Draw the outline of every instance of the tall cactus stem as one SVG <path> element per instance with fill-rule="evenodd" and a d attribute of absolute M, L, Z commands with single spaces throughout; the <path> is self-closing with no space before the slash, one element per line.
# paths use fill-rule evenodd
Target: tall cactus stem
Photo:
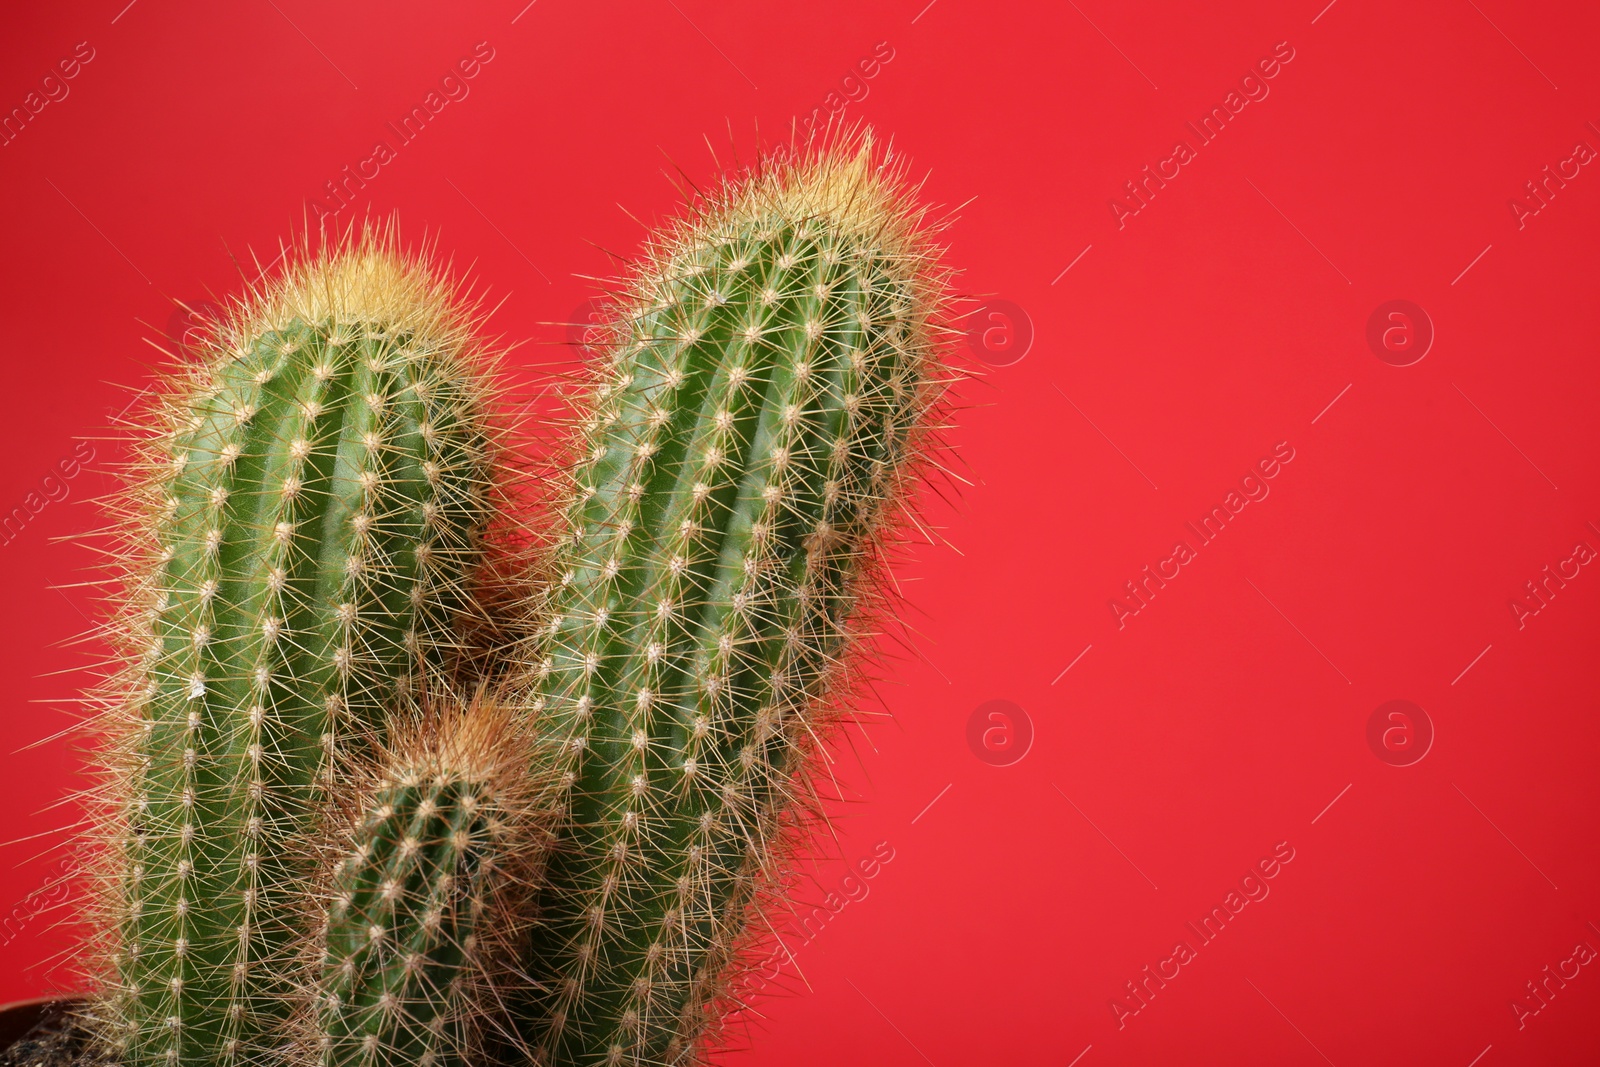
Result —
<path fill-rule="evenodd" d="M 378 750 L 391 714 L 412 706 L 415 669 L 444 669 L 457 655 L 454 622 L 473 609 L 470 588 L 494 494 L 498 446 L 487 411 L 493 394 L 488 357 L 474 337 L 477 313 L 446 269 L 402 251 L 393 228 L 368 226 L 312 249 L 309 242 L 288 251 L 288 267 L 235 302 L 196 358 L 183 358 L 164 376 L 138 428 L 131 488 L 120 500 L 123 609 L 111 634 L 130 665 L 108 685 L 107 864 L 101 892 L 109 926 L 106 994 L 92 1012 L 124 1067 L 168 1067 L 261 1061 L 277 1054 L 291 1006 L 308 872 L 303 843 L 342 766 Z"/>
<path fill-rule="evenodd" d="M 580 416 L 574 483 L 535 700 L 570 781 L 571 822 L 552 856 L 528 965 L 544 991 L 527 1006 L 526 1028 L 545 1065 L 691 1063 L 724 1011 L 731 972 L 751 934 L 754 907 L 780 867 L 818 755 L 835 736 L 863 640 L 880 614 L 884 548 L 893 542 L 932 433 L 932 413 L 951 374 L 942 358 L 947 279 L 929 221 L 899 168 L 865 131 L 769 161 L 707 197 L 651 248 L 615 311 L 607 360 Z"/>

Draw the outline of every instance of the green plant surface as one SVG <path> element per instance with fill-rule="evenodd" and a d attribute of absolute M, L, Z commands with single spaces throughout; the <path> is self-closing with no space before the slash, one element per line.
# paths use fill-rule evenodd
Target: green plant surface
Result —
<path fill-rule="evenodd" d="M 325 1067 L 442 1067 L 461 1063 L 481 1048 L 484 1022 L 512 979 L 503 968 L 526 928 L 540 862 L 549 844 L 552 816 L 541 806 L 540 780 L 528 772 L 527 748 L 510 713 L 492 702 L 476 702 L 463 713 L 447 714 L 399 745 L 358 793 L 358 811 L 336 846 L 312 1002 L 315 1056 Z"/>
<path fill-rule="evenodd" d="M 936 322 L 945 286 L 921 213 L 896 169 L 864 138 L 769 166 L 713 195 L 655 247 L 616 315 L 609 359 L 584 411 L 568 529 L 536 695 L 570 779 L 571 823 L 552 856 L 528 965 L 546 991 L 526 1007 L 525 1032 L 545 1065 L 684 1063 L 723 1013 L 728 970 L 749 933 L 753 905 L 785 857 L 784 830 L 852 684 L 851 657 L 880 591 L 882 546 L 894 527 L 944 378 Z"/>
<path fill-rule="evenodd" d="M 304 914 L 306 840 L 341 766 L 374 750 L 419 668 L 449 659 L 452 618 L 470 607 L 468 587 L 487 513 L 495 452 L 484 422 L 485 387 L 468 350 L 465 320 L 450 286 L 398 253 L 390 235 L 370 232 L 290 268 L 278 284 L 251 294 L 211 340 L 209 359 L 175 370 L 155 413 L 130 511 L 140 532 L 130 553 L 127 640 L 140 654 L 116 709 L 124 741 L 111 779 L 123 826 L 108 895 L 118 936 L 108 1007 L 112 1043 L 127 1067 L 266 1059 L 282 1042 Z"/>

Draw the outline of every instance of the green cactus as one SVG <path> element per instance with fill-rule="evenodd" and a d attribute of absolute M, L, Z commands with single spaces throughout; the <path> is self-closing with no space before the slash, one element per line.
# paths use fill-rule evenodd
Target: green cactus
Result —
<path fill-rule="evenodd" d="M 327 1067 L 449 1067 L 482 1047 L 484 1020 L 491 1017 L 497 989 L 508 983 L 506 966 L 529 917 L 533 880 L 549 843 L 552 815 L 541 807 L 540 779 L 528 773 L 529 756 L 518 719 L 495 701 L 481 701 L 421 724 L 353 794 L 359 807 L 335 842 L 316 986 L 308 999 L 314 1017 L 307 1029 L 315 1061 Z"/>
<path fill-rule="evenodd" d="M 893 526 L 945 374 L 937 344 L 946 282 L 927 224 L 901 174 L 875 151 L 870 134 L 776 163 L 729 184 L 658 242 L 618 309 L 606 365 L 583 415 L 573 497 L 535 697 L 570 783 L 571 822 L 552 854 L 527 967 L 543 989 L 522 1006 L 524 1036 L 542 1065 L 688 1063 L 727 1007 L 729 966 L 746 940 L 753 906 L 772 880 L 805 778 L 850 685 L 849 655 L 863 623 L 860 606 L 881 590 L 880 549 Z"/>
<path fill-rule="evenodd" d="M 207 360 L 179 368 L 160 402 L 131 509 L 128 611 L 123 635 L 135 658 L 121 684 L 121 743 L 110 781 L 124 826 L 107 895 L 118 937 L 103 1015 L 124 1067 L 253 1062 L 274 1052 L 289 1013 L 305 913 L 307 840 L 341 764 L 373 753 L 419 669 L 446 664 L 453 656 L 452 620 L 470 607 L 469 586 L 492 496 L 496 449 L 487 418 L 488 385 L 471 332 L 472 315 L 455 285 L 426 262 L 401 255 L 392 230 L 368 229 L 314 255 L 303 248 L 279 280 L 252 292 L 217 329 Z"/>

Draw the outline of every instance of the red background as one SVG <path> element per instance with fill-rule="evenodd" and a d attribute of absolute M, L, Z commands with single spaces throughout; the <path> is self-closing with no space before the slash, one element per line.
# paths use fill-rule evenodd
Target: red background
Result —
<path fill-rule="evenodd" d="M 1600 232 L 1600 176 L 1586 166 L 1521 226 L 1508 202 L 1583 141 L 1600 148 L 1600 15 L 1591 5 L 1473 0 L 1188 4 L 906 2 L 721 5 L 704 0 L 368 5 L 251 0 L 238 4 L 110 0 L 29 7 L 0 16 L 0 107 L 13 108 L 82 40 L 95 56 L 0 154 L 5 389 L 0 507 L 20 505 L 79 437 L 101 434 L 145 373 L 174 305 L 238 289 L 231 253 L 273 255 L 344 165 L 354 165 L 480 41 L 495 57 L 340 216 L 396 210 L 410 235 L 434 234 L 503 301 L 491 328 L 525 344 L 514 361 L 524 381 L 571 354 L 563 327 L 601 275 L 680 199 L 664 170 L 710 181 L 719 154 L 845 99 L 842 80 L 883 41 L 892 53 L 844 110 L 891 135 L 941 204 L 966 204 L 948 238 L 965 290 L 1012 301 L 1032 323 L 1032 350 L 970 388 L 952 440 L 972 486 L 928 514 L 944 537 L 902 570 L 919 652 L 895 661 L 881 693 L 894 722 L 872 729 L 850 776 L 858 793 L 810 895 L 818 899 L 882 841 L 894 857 L 795 954 L 738 1064 L 1576 1064 L 1600 1061 L 1600 966 L 1589 964 L 1521 1027 L 1510 1003 L 1584 941 L 1600 950 L 1594 655 L 1600 580 L 1587 566 L 1521 627 L 1508 602 L 1582 541 L 1600 550 L 1594 237 Z M 64 726 L 83 652 L 64 646 L 96 608 L 76 582 L 93 558 L 64 538 L 92 528 L 103 475 L 83 473 L 0 551 L 1 802 L 9 838 L 57 828 L 78 759 L 67 744 L 21 747 Z M 1268 88 L 1120 229 L 1109 203 L 1281 41 L 1294 51 Z M 1109 603 L 1282 441 L 1295 459 L 1121 629 Z M 0 937 L 0 998 L 48 989 L 65 934 L 25 915 Z M 1368 315 L 1393 298 L 1424 308 L 1437 336 L 1420 363 L 1390 366 L 1366 342 Z M 1393 698 L 1421 706 L 1436 734 L 1421 762 L 1394 767 L 1367 744 L 1368 717 Z M 968 746 L 968 716 L 995 698 L 1020 705 L 1035 734 L 1021 761 L 994 767 Z M 1188 929 L 1282 841 L 1295 858 L 1204 948 Z M 1111 1001 L 1182 938 L 1198 955 L 1121 1027 Z M 0 901 L 25 902 L 49 874 L 48 837 L 5 850 Z"/>

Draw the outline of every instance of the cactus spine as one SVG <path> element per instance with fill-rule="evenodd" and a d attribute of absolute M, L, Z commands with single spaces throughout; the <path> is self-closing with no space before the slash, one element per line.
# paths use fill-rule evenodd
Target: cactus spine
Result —
<path fill-rule="evenodd" d="M 546 1064 L 685 1063 L 714 1019 L 752 904 L 778 861 L 777 843 L 809 761 L 826 739 L 830 702 L 843 688 L 858 605 L 876 590 L 874 558 L 905 487 L 942 374 L 934 342 L 945 280 L 921 213 L 896 170 L 879 159 L 869 134 L 734 181 L 658 243 L 620 308 L 612 349 L 583 422 L 565 545 L 536 695 L 570 783 L 571 824 L 552 855 L 528 966 L 545 991 L 526 1010 L 525 1032 Z"/>
<path fill-rule="evenodd" d="M 392 231 L 368 230 L 314 256 L 305 248 L 280 280 L 251 293 L 217 329 L 207 361 L 180 369 L 161 403 L 130 516 L 134 530 L 125 636 L 135 655 L 119 707 L 124 745 L 110 784 L 124 816 L 109 896 L 119 934 L 109 1001 L 110 1041 L 126 1067 L 254 1061 L 275 1049 L 289 1009 L 307 881 L 305 840 L 338 766 L 373 750 L 414 669 L 449 659 L 451 618 L 465 608 L 489 501 L 495 449 L 485 424 L 486 387 L 469 334 L 471 321 L 451 282 L 399 252 Z"/>
<path fill-rule="evenodd" d="M 482 1047 L 483 1019 L 492 1015 L 494 991 L 526 922 L 539 863 L 549 843 L 552 815 L 541 807 L 540 778 L 530 774 L 525 724 L 496 702 L 482 700 L 427 721 L 402 742 L 354 794 L 358 808 L 335 846 L 317 983 L 310 999 L 316 1059 L 326 1067 L 447 1067 Z"/>

